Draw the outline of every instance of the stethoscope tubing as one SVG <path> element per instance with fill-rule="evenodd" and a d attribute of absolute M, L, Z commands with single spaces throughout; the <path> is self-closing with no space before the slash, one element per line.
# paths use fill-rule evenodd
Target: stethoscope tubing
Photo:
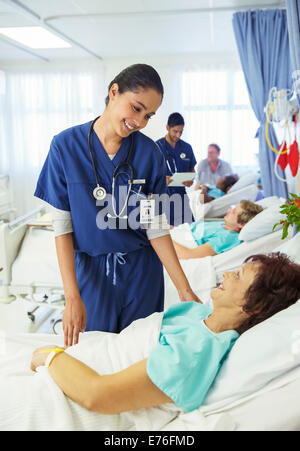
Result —
<path fill-rule="evenodd" d="M 113 211 L 115 216 L 109 215 L 109 217 L 116 218 L 120 218 L 127 204 L 129 196 L 134 179 L 134 169 L 130 162 L 130 158 L 132 154 L 134 145 L 134 138 L 132 133 L 131 138 L 130 148 L 128 152 L 126 160 L 119 163 L 114 170 L 112 178 L 112 194 L 113 200 L 112 205 Z M 118 173 L 121 167 L 126 166 L 130 169 L 130 176 L 128 180 L 129 186 L 127 195 L 123 206 L 119 214 L 116 213 L 114 193 L 115 189 L 115 183 L 118 176 Z M 92 133 L 94 126 L 95 122 L 97 121 L 100 116 L 99 116 L 93 120 L 90 127 L 88 135 L 88 147 L 93 168 L 95 178 L 97 186 L 94 190 L 93 193 L 97 190 L 101 190 L 104 195 L 101 199 L 97 199 L 95 195 L 93 196 L 98 200 L 103 200 L 106 196 L 106 192 L 105 188 L 101 187 L 99 181 L 96 168 L 93 152 L 91 140 Z"/>

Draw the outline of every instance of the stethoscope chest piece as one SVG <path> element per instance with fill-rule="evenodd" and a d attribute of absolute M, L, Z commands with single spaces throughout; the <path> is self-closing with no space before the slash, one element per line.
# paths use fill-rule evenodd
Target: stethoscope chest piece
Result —
<path fill-rule="evenodd" d="M 105 199 L 107 194 L 105 188 L 98 186 L 93 190 L 93 195 L 95 199 L 100 201 Z"/>

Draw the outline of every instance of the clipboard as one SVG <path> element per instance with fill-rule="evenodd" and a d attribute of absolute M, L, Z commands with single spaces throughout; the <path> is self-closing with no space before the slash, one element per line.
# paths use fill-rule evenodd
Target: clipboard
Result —
<path fill-rule="evenodd" d="M 195 172 L 176 172 L 171 176 L 172 180 L 172 181 L 168 186 L 170 187 L 175 186 L 184 186 L 182 182 L 187 181 L 191 181 L 195 178 L 196 174 Z"/>

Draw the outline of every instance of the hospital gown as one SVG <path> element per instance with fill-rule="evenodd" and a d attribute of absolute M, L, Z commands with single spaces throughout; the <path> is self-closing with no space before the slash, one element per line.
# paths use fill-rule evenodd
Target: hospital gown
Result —
<path fill-rule="evenodd" d="M 198 221 L 191 224 L 190 228 L 194 239 L 199 246 L 208 242 L 212 248 L 215 252 L 217 254 L 227 251 L 233 248 L 241 243 L 241 240 L 239 240 L 239 234 L 233 230 L 229 230 L 224 228 L 224 222 L 220 221 L 205 222 L 201 221 Z"/>

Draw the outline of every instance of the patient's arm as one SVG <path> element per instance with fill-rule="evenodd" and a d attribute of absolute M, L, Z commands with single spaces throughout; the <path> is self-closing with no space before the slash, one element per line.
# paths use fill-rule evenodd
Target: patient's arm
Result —
<path fill-rule="evenodd" d="M 209 243 L 206 243 L 195 248 L 191 249 L 187 248 L 180 244 L 173 241 L 174 246 L 178 257 L 180 259 L 187 259 L 198 258 L 217 255 L 215 251 L 214 251 Z"/>
<path fill-rule="evenodd" d="M 104 414 L 115 414 L 131 410 L 159 405 L 173 401 L 158 388 L 151 380 L 148 376 L 146 369 L 147 360 L 140 361 L 124 370 L 114 374 L 102 376 L 80 361 L 70 356 L 66 353 L 59 353 L 51 363 L 49 368 L 49 372 L 52 378 L 65 394 L 71 399 L 89 410 Z M 33 358 L 32 369 L 35 367 L 34 358 L 38 361 L 41 358 L 45 360 L 48 356 L 39 351 L 45 348 L 41 348 L 35 351 Z"/>

